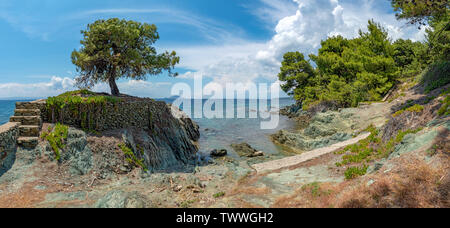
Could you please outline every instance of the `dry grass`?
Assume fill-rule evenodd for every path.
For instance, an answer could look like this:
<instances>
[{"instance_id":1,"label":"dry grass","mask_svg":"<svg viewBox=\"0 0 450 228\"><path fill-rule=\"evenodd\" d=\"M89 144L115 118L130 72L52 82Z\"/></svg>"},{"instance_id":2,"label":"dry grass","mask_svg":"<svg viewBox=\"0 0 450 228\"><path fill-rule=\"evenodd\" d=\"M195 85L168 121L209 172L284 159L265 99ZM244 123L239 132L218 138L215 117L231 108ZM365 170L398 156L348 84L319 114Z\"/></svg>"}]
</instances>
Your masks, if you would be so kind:
<instances>
[{"instance_id":1,"label":"dry grass","mask_svg":"<svg viewBox=\"0 0 450 228\"><path fill-rule=\"evenodd\" d=\"M260 188L256 187L239 187L237 188L233 188L230 193L231 196L240 194L257 195L262 195L269 194L273 191L269 188L265 187Z\"/></svg>"},{"instance_id":2,"label":"dry grass","mask_svg":"<svg viewBox=\"0 0 450 228\"><path fill-rule=\"evenodd\" d=\"M351 190L342 194L337 203L338 207L349 208L384 208L388 207L413 208L423 208L448 207L448 194L444 196L440 186L448 186L448 183L442 183L442 178L449 174L448 169L445 170L433 168L422 161L414 160L407 164L402 164L398 172L394 172L389 174L379 175L374 184L369 186L362 184Z\"/></svg>"},{"instance_id":3,"label":"dry grass","mask_svg":"<svg viewBox=\"0 0 450 228\"><path fill-rule=\"evenodd\" d=\"M279 197L271 207L276 208L327 208L334 207L334 199L336 196L336 192L339 187L329 183L315 183L308 185L306 185L299 189L292 195Z\"/></svg>"},{"instance_id":4,"label":"dry grass","mask_svg":"<svg viewBox=\"0 0 450 228\"><path fill-rule=\"evenodd\" d=\"M367 185L368 179L356 179L338 184L324 183L308 185L304 186L291 195L279 197L272 206L276 208L327 208L331 207L346 208L431 208L450 207L450 171L448 164L444 167L433 167L421 160L409 158L398 162L396 170L386 173L382 172L369 177L375 181L371 186Z\"/></svg>"}]
</instances>

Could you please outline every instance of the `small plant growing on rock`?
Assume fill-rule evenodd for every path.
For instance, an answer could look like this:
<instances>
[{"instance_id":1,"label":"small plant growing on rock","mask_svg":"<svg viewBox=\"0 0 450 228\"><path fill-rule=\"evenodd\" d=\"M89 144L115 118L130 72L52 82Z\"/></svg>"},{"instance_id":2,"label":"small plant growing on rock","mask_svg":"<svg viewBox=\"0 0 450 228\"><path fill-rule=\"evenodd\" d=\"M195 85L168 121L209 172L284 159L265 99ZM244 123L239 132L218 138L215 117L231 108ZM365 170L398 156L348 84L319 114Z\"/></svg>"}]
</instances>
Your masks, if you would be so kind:
<instances>
[{"instance_id":1,"label":"small plant growing on rock","mask_svg":"<svg viewBox=\"0 0 450 228\"><path fill-rule=\"evenodd\" d=\"M185 200L187 201L183 201L180 205L180 208L189 208L194 202L195 204L195 200Z\"/></svg>"},{"instance_id":2,"label":"small plant growing on rock","mask_svg":"<svg viewBox=\"0 0 450 228\"><path fill-rule=\"evenodd\" d=\"M216 193L212 196L215 198L220 198L224 196L225 196L225 192L220 192Z\"/></svg>"},{"instance_id":3,"label":"small plant growing on rock","mask_svg":"<svg viewBox=\"0 0 450 228\"><path fill-rule=\"evenodd\" d=\"M442 100L443 105L441 107L438 111L438 115L441 116L449 115L450 113L450 96L447 96L443 102Z\"/></svg>"},{"instance_id":4,"label":"small plant growing on rock","mask_svg":"<svg viewBox=\"0 0 450 228\"><path fill-rule=\"evenodd\" d=\"M68 126L57 123L53 129L52 130L50 126L48 129L48 132L44 133L41 137L47 141L48 141L51 147L55 154L55 160L59 160L61 156L61 154L60 150L64 149L66 145L64 143L68 136Z\"/></svg>"},{"instance_id":5,"label":"small plant growing on rock","mask_svg":"<svg viewBox=\"0 0 450 228\"><path fill-rule=\"evenodd\" d=\"M423 112L424 108L422 105L416 104L414 105L403 109L398 111L391 116L396 117L402 114L406 111L411 112L419 113Z\"/></svg>"},{"instance_id":6,"label":"small plant growing on rock","mask_svg":"<svg viewBox=\"0 0 450 228\"><path fill-rule=\"evenodd\" d=\"M363 165L362 167L349 167L345 172L345 178L348 180L356 178L356 177L365 175L367 171L368 167L367 165Z\"/></svg>"},{"instance_id":7,"label":"small plant growing on rock","mask_svg":"<svg viewBox=\"0 0 450 228\"><path fill-rule=\"evenodd\" d=\"M117 146L121 149L125 156L126 157L126 161L129 163L137 166L140 167L146 172L148 171L148 169L144 163L144 159L138 159L133 152L131 148L128 147L124 144L120 144Z\"/></svg>"}]
</instances>

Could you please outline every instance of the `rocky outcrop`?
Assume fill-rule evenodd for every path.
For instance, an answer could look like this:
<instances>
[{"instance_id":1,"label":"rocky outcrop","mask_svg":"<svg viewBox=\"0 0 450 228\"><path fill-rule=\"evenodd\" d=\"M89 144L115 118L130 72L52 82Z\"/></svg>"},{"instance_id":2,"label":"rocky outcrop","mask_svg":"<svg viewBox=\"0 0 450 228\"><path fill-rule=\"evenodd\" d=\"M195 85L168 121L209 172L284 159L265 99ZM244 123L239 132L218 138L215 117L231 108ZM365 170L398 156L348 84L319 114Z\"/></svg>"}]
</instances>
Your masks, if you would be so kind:
<instances>
[{"instance_id":1,"label":"rocky outcrop","mask_svg":"<svg viewBox=\"0 0 450 228\"><path fill-rule=\"evenodd\" d=\"M250 158L255 157L264 156L264 154L262 151L258 151L250 146L248 143L242 143L240 144L232 144L231 146L235 151L237 153L242 157L248 157Z\"/></svg>"},{"instance_id":2,"label":"rocky outcrop","mask_svg":"<svg viewBox=\"0 0 450 228\"><path fill-rule=\"evenodd\" d=\"M329 111L323 113L319 112L309 120L308 124L303 128L296 131L292 131L282 130L272 136L273 140L279 143L299 150L306 151L315 149L327 146L350 139L352 136L352 132L354 129L354 124L352 120L352 113L345 113Z\"/></svg>"},{"instance_id":3,"label":"rocky outcrop","mask_svg":"<svg viewBox=\"0 0 450 228\"><path fill-rule=\"evenodd\" d=\"M165 103L155 101L151 99L127 98L118 103L107 103L102 105L102 115L96 115L94 119L89 120L91 132L95 134L88 135L85 131L78 129L84 126L82 118L90 119L89 112L86 116L76 112L72 109L62 109L55 120L62 116L64 124L71 126L68 131L68 136L61 151L60 163L69 167L70 174L77 175L85 175L93 170L100 178L104 178L113 173L127 173L137 166L147 171L165 170L174 167L184 166L195 163L195 159L198 148L196 143L200 137L199 126L178 108L173 108ZM43 142L35 149L52 159L56 156L48 142ZM52 120L52 110L44 109L40 111L49 114L43 119ZM23 103L19 105L30 105L35 103ZM130 149L132 154L126 154L130 152L121 145ZM44 108L40 105L33 108Z\"/></svg>"}]
</instances>

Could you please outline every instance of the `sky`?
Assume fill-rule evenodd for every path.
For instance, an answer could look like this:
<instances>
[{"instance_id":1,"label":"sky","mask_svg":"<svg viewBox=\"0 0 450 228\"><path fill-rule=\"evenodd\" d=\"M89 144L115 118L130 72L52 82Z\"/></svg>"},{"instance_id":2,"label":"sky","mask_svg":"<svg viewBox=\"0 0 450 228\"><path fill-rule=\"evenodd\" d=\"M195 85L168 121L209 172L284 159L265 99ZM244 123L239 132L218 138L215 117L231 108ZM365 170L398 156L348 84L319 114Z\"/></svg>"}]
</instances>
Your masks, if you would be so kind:
<instances>
[{"instance_id":1,"label":"sky","mask_svg":"<svg viewBox=\"0 0 450 228\"><path fill-rule=\"evenodd\" d=\"M357 36L359 28L365 30L368 20L373 19L388 29L391 40L401 39L424 40L424 29L420 30L414 26L407 26L405 22L396 20L389 0L196 0L64 0L0 0L0 98L39 98L56 95L69 90L74 90L74 79L77 75L76 68L71 62L70 56L72 51L80 48L81 31L89 24L97 20L115 17L157 25L160 39L155 45L158 51L176 51L182 60L175 70L181 74L176 78L169 78L166 73L156 76L150 76L146 81L118 80L118 86L122 93L138 96L160 98L172 96L170 88L177 83L186 83L192 86L196 77L203 76L203 85L233 83L269 83L274 86L278 85L277 77L283 54L289 51L299 51L306 54L317 52L321 41L330 36L339 35L349 38ZM101 83L92 88L96 92L109 92L108 85Z\"/></svg>"}]
</instances>

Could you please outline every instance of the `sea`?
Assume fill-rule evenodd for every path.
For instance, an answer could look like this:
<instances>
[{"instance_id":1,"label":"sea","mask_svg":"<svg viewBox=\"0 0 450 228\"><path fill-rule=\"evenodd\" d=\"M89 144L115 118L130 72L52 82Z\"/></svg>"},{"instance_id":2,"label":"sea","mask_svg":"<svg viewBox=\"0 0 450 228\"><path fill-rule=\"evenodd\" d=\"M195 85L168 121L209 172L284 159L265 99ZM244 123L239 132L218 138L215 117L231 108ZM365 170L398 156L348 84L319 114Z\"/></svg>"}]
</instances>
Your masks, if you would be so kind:
<instances>
[{"instance_id":1,"label":"sea","mask_svg":"<svg viewBox=\"0 0 450 228\"><path fill-rule=\"evenodd\" d=\"M207 100L191 100L191 112L194 121L199 124L201 136L199 141L200 149L200 153L205 155L209 154L212 149L226 149L231 157L237 157L230 145L232 144L247 143L257 150L263 151L267 154L279 154L283 149L276 145L270 140L270 136L282 129L293 129L295 125L293 121L283 115L278 115L278 122L273 129L261 129L261 122L267 122L276 115L272 110L271 115L263 115L254 108L253 104L262 105L260 101L251 100L234 100L234 106L235 114L234 118L206 118L204 115L196 119L194 113L203 113L202 110L198 110L199 107L203 108ZM0 125L7 123L9 119L14 113L15 103L21 101L31 101L29 100L0 100ZM272 107L271 99L263 103L269 111L273 108L276 110L295 103L294 99L288 98L280 98L275 106ZM227 100L222 102L224 112L223 116L226 117ZM158 99L171 104L176 99ZM237 116L238 111L242 111L243 108L246 117ZM201 105L193 105L197 102L201 103ZM212 105L212 110L215 110L215 105ZM255 117L255 112L257 118L250 118L250 116ZM184 104L179 107L183 109Z\"/></svg>"}]
</instances>

